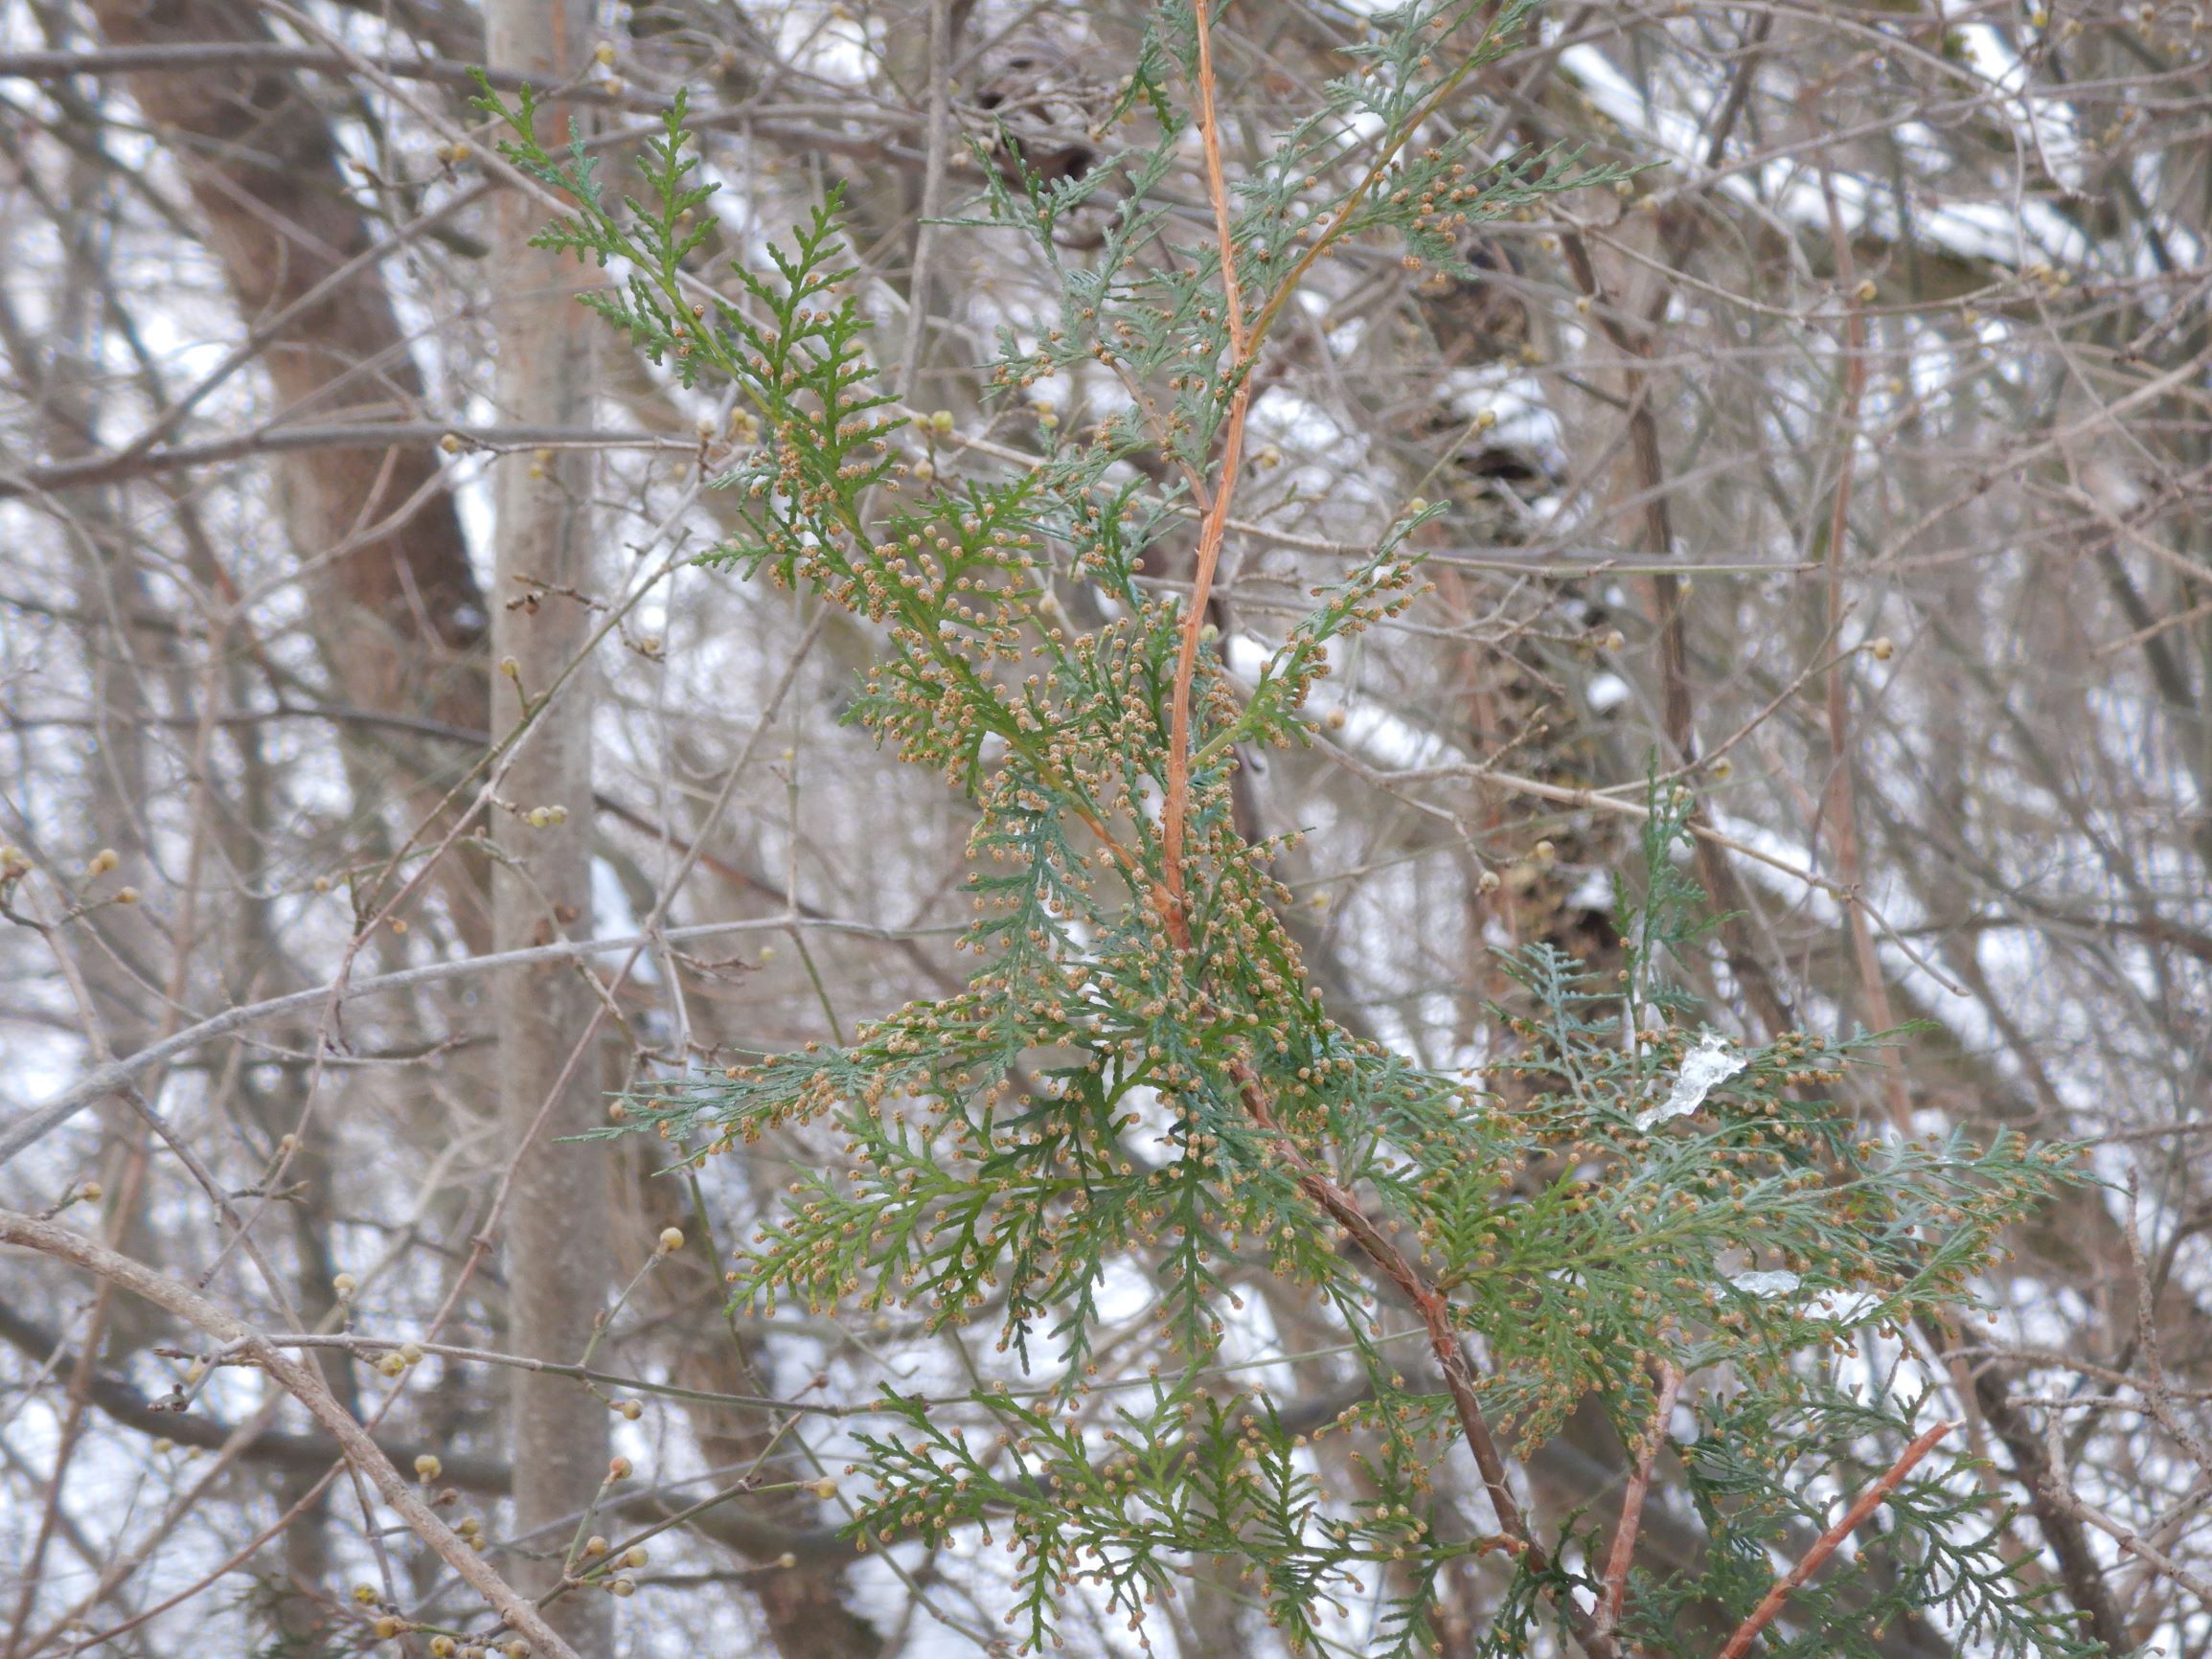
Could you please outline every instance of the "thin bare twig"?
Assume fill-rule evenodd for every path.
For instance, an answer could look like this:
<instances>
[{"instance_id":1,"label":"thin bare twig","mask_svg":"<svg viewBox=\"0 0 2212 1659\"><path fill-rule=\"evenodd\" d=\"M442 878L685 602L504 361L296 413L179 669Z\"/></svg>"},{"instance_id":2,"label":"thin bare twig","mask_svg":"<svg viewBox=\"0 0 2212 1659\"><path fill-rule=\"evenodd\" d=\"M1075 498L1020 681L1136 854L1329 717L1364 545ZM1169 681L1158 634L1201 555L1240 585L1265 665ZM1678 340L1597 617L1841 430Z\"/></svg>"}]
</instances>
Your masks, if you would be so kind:
<instances>
[{"instance_id":1,"label":"thin bare twig","mask_svg":"<svg viewBox=\"0 0 2212 1659\"><path fill-rule=\"evenodd\" d=\"M742 933L782 932L795 925L886 941L910 937L915 930L893 929L863 922L804 915L795 919L779 916L701 923L607 939L567 941L441 962L360 979L342 979L228 1010L184 1029L169 1038L90 1070L46 1105L31 1111L0 1136L0 1166L153 1066L253 1025L327 1002L335 993L344 1001L542 961L577 960L640 949L660 941L674 943ZM958 931L958 923L922 931Z\"/></svg>"},{"instance_id":2,"label":"thin bare twig","mask_svg":"<svg viewBox=\"0 0 2212 1659\"><path fill-rule=\"evenodd\" d=\"M1866 330L1850 240L1836 196L1833 173L1822 150L1819 171L1844 312L1841 401L1836 422L1841 446L1825 546L1826 627L1831 640L1840 636L1845 606L1844 580L1850 508L1865 378ZM1856 895L1864 881L1850 734L1848 654L1838 652L1830 662L1824 688L1830 767L1822 810L1833 838L1838 882L1844 891ZM1856 901L1846 909L1866 1019L1878 1032L1893 1029L1895 1021L1866 913ZM1893 1056L1878 1055L1889 1114L1900 1134L1911 1134L1911 1108L1904 1070Z\"/></svg>"},{"instance_id":3,"label":"thin bare twig","mask_svg":"<svg viewBox=\"0 0 2212 1659\"><path fill-rule=\"evenodd\" d=\"M214 1336L252 1352L269 1375L297 1398L343 1448L348 1462L369 1477L380 1495L407 1525L546 1659L577 1659L573 1649L538 1612L439 1517L410 1481L401 1475L354 1417L331 1395L320 1373L285 1355L255 1329L200 1293L70 1229L11 1211L0 1210L0 1239L65 1261L167 1310Z\"/></svg>"}]
</instances>

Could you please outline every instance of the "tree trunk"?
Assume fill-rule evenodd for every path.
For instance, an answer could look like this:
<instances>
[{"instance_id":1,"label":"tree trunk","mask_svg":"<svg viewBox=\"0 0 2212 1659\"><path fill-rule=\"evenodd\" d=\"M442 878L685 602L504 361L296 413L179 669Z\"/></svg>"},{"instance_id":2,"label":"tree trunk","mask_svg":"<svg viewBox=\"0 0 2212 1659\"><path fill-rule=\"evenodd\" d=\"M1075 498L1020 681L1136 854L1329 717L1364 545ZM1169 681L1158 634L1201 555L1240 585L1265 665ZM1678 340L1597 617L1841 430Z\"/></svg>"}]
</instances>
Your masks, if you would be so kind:
<instances>
[{"instance_id":1,"label":"tree trunk","mask_svg":"<svg viewBox=\"0 0 2212 1659\"><path fill-rule=\"evenodd\" d=\"M593 1149L558 1143L599 1118L596 1055L571 1056L594 1011L578 966L558 964L507 970L494 993L500 1108L511 1152L520 1158L504 1234L513 1351L572 1363L584 1352L609 1279L607 1161ZM594 613L553 588L589 594L594 587L588 454L574 450L505 457L495 470L497 527L492 622L494 658L490 730L510 732L584 648ZM526 732L501 792L517 811L495 813L492 892L494 946L503 950L591 933L591 728L596 682L584 665ZM541 204L512 191L495 207L497 395L503 420L582 426L591 420L591 319L574 299L580 268L527 245L545 215ZM514 1527L542 1557L515 1571L533 1591L554 1583L577 1513L590 1505L605 1475L609 1443L607 1410L575 1381L516 1371L512 1394ZM485 9L489 63L552 86L572 80L589 60L589 11L576 0L490 0ZM611 1602L601 1593L567 1596L550 1609L562 1633L587 1658L611 1652ZM571 112L556 103L542 115L546 142L565 138ZM531 824L536 807L564 808L564 821Z\"/></svg>"},{"instance_id":2,"label":"tree trunk","mask_svg":"<svg viewBox=\"0 0 2212 1659\"><path fill-rule=\"evenodd\" d=\"M267 336L257 361L273 385L283 414L293 419L422 420L422 380L375 264L318 293L337 269L372 246L372 229L353 199L329 120L299 77L283 68L202 66L128 75L130 92L156 130L164 132L246 325ZM339 552L310 581L314 633L331 675L353 705L470 725L481 709L485 606L452 499L441 485L435 449L423 445L316 449L276 461L285 528L304 565ZM273 45L269 26L252 6L233 0L91 0L100 32L111 46ZM464 859L441 882L463 936L480 949L484 928L476 874ZM419 812L435 807L444 785L402 769L394 784Z\"/></svg>"}]
</instances>

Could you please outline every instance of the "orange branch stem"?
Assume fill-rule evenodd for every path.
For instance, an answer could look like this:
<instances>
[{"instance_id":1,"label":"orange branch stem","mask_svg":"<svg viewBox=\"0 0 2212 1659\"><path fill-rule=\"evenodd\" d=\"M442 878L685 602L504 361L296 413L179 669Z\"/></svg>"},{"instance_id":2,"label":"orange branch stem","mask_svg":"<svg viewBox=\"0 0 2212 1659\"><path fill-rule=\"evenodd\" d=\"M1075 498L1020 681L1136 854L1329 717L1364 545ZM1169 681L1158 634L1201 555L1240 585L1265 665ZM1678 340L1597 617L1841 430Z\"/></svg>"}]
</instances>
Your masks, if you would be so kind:
<instances>
[{"instance_id":1,"label":"orange branch stem","mask_svg":"<svg viewBox=\"0 0 2212 1659\"><path fill-rule=\"evenodd\" d=\"M1925 1432L1907 1446L1888 1471L1857 1500L1843 1517L1821 1535L1794 1569L1778 1580L1721 1650L1716 1659L1741 1659L1763 1629L1779 1614L1790 1595L1802 1585L1901 1484L1909 1472L1956 1424L1946 1420Z\"/></svg>"},{"instance_id":2,"label":"orange branch stem","mask_svg":"<svg viewBox=\"0 0 2212 1659\"><path fill-rule=\"evenodd\" d=\"M1230 349L1231 401L1224 425L1220 483L1203 515L1191 593L1183 622L1171 706L1171 732L1162 816L1162 841L1166 886L1177 914L1184 904L1183 848L1188 811L1191 698L1204 622L1239 472L1250 397L1250 370L1262 342L1303 277L1326 250L1340 239L1355 213L1415 130L1427 121L1484 57L1480 46L1385 141L1375 162L1250 323L1246 322L1236 259L1233 219L1220 150L1209 0L1194 0L1198 125L1209 200L1215 220Z\"/></svg>"},{"instance_id":3,"label":"orange branch stem","mask_svg":"<svg viewBox=\"0 0 2212 1659\"><path fill-rule=\"evenodd\" d=\"M1220 153L1208 0L1195 0L1198 118L1208 191L1216 223L1231 355L1229 374L1235 384L1225 423L1220 480L1202 522L1191 593L1183 622L1171 705L1171 728L1162 816L1163 864L1172 915L1179 925L1184 908L1183 845L1188 807L1192 690L1205 616L1241 464L1243 432L1250 402L1249 350L1234 248L1233 220Z\"/></svg>"},{"instance_id":4,"label":"orange branch stem","mask_svg":"<svg viewBox=\"0 0 2212 1659\"><path fill-rule=\"evenodd\" d=\"M1613 1537L1605 1573L1605 1591L1597 1617L1598 1628L1608 1633L1616 1627L1625 1607L1627 1586L1643 1508L1648 1494L1655 1459L1675 1405L1684 1382L1684 1374L1671 1364L1662 1365L1660 1387L1648 1432L1638 1457L1637 1466L1624 1497L1620 1521Z\"/></svg>"}]
</instances>

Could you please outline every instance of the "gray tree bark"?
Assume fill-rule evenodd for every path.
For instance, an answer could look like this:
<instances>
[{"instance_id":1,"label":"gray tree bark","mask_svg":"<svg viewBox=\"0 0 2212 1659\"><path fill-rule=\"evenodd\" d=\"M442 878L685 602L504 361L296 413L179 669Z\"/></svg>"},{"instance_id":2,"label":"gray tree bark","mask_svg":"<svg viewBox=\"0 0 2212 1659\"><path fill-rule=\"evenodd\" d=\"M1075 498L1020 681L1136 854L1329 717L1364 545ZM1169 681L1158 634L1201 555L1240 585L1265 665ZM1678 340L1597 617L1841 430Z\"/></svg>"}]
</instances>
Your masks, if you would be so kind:
<instances>
[{"instance_id":1,"label":"gray tree bark","mask_svg":"<svg viewBox=\"0 0 2212 1659\"><path fill-rule=\"evenodd\" d=\"M558 1143L599 1118L596 1056L570 1058L593 1010L574 966L509 970L494 992L501 1119L520 1159L504 1235L513 1350L529 1355L574 1362L584 1352L610 1276L608 1163L591 1149ZM505 457L496 470L497 542L491 611L495 661L490 730L504 734L549 691L585 646L593 613L553 590L594 591L588 456L576 450ZM584 664L527 732L501 793L517 811L496 813L492 898L496 949L590 934L591 729L596 682ZM591 319L574 298L581 269L527 245L545 210L517 193L503 193L495 210L497 393L502 420L581 426L590 421L593 377ZM512 1393L514 1526L540 1557L513 1570L535 1591L556 1582L576 1514L590 1505L605 1475L610 1443L606 1409L575 1381L516 1371ZM588 63L590 11L578 0L490 0L485 9L488 62L551 87L572 81ZM566 1596L550 1609L564 1635L587 1659L612 1651L611 1602L602 1594ZM565 140L571 111L555 103L541 115L545 142ZM536 807L563 809L564 819L532 825Z\"/></svg>"}]
</instances>

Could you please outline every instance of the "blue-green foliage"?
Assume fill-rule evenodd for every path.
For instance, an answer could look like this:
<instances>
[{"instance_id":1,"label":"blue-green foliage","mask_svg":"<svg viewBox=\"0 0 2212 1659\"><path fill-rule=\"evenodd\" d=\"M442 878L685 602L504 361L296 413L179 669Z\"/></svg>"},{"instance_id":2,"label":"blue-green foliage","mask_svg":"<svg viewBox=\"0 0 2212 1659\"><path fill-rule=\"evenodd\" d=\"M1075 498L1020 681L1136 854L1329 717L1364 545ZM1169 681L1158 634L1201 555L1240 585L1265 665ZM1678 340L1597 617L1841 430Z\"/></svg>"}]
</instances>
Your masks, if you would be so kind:
<instances>
[{"instance_id":1,"label":"blue-green foliage","mask_svg":"<svg viewBox=\"0 0 2212 1659\"><path fill-rule=\"evenodd\" d=\"M736 1299L753 1307L919 1307L943 1328L990 1321L1037 1386L979 1388L957 1404L887 1395L861 1461L877 1486L856 1528L872 1547L977 1535L1013 1544L1021 1636L1046 1645L1077 1583L1131 1617L1218 1557L1242 1566L1293 1647L1321 1643L1357 1597L1384 1595L1380 1653L1429 1649L1436 1577L1501 1540L1452 1519L1430 1489L1460 1431L1401 1303L1313 1195L1324 1177L1402 1246L1482 1359L1481 1404L1513 1443L1535 1444L1593 1399L1632 1442L1647 1430L1658 1367L1726 1374L1683 1458L1708 1544L1698 1569L1635 1587L1626 1636L1655 1653L1751 1606L1835 1493L1861 1486L1909 1434L1921 1402L1842 1392L1832 1356L1932 1308L1968 1303L1997 1234L2058 1179L2059 1153L1871 1137L1828 1092L1874 1045L1790 1033L1763 1047L1693 1115L1639 1126L1678 1070L1699 1012L1675 969L1706 925L1676 856L1689 831L1682 800L1654 786L1637 881L1620 887L1626 988L1540 946L1511 959L1523 1011L1495 1011L1500 1048L1484 1076L1443 1076L1344 1031L1321 1005L1278 910L1288 897L1232 826L1228 790L1240 749L1311 740L1304 705L1337 643L1404 609L1418 591L1405 517L1287 634L1250 686L1204 652L1193 692L1184 944L1173 926L1159 824L1182 609L1141 578L1147 550L1188 534L1193 481L1206 486L1234 378L1218 249L1157 199L1181 159L1194 34L1186 7L1156 14L1123 97L1152 140L1052 188L992 149L972 222L1024 237L1061 287L1057 328L1002 341L995 395L1104 363L1130 388L1128 403L1084 432L1043 427L1034 465L1008 478L917 482L894 445L908 417L880 391L832 193L762 270L739 261L721 292L688 266L708 233L680 99L641 163L648 199L609 203L584 148L542 149L528 97L507 109L511 158L577 204L540 240L620 271L590 302L650 360L744 398L758 445L733 474L746 527L713 561L811 590L879 626L885 646L853 717L975 804L969 988L885 1014L853 1039L658 1081L627 1112L696 1162L774 1132L833 1127L843 1157L814 1161L739 1261ZM1252 328L1264 327L1324 243L1395 236L1411 261L1451 269L1465 227L1617 174L1549 154L1485 163L1437 110L1472 71L1501 56L1525 5L1487 27L1458 0L1380 18L1357 67L1236 187L1232 238ZM1884 1621L1933 1606L1997 1651L2076 1652L2069 1630L2019 1588L1973 1485L1940 1458L1899 1492L1885 1537L1807 1592L1782 1633L1809 1652L1868 1654ZM1319 1420L1289 1424L1261 1397L1223 1394L1204 1377L1253 1270L1306 1288L1337 1321L1356 1386ZM1501 1656L1578 1621L1596 1590L1573 1543L1591 1517L1554 1517L1541 1562L1525 1553L1484 1639ZM1140 1265L1157 1293L1151 1375L1095 1377L1102 1287L1117 1264ZM1112 184L1103 238L1078 265L1056 234L1071 214L1095 212ZM1085 631L1055 596L1083 583L1120 614ZM1125 464L1141 447L1167 456L1184 482L1156 485ZM1311 1444L1322 1429L1348 1437L1350 1482ZM1731 1278L1751 1262L1795 1286L1760 1295Z\"/></svg>"}]
</instances>

